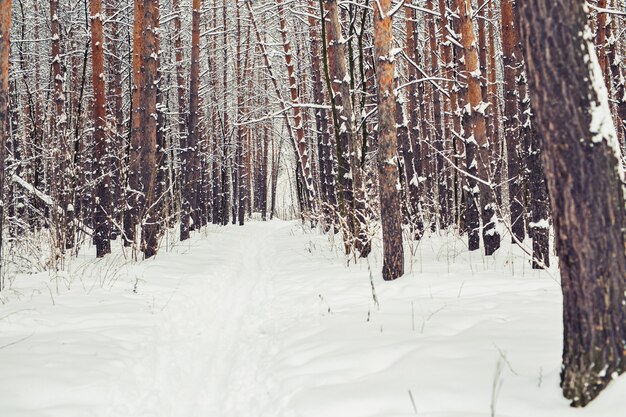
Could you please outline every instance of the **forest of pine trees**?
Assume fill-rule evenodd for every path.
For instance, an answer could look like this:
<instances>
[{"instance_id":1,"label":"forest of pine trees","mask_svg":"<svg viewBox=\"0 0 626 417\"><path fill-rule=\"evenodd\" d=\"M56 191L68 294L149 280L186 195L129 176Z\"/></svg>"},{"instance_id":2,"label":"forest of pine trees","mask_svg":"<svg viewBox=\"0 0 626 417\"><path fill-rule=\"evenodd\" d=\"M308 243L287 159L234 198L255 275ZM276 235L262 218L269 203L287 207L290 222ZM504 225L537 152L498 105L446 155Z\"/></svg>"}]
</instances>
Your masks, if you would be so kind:
<instances>
[{"instance_id":1,"label":"forest of pine trees","mask_svg":"<svg viewBox=\"0 0 626 417\"><path fill-rule=\"evenodd\" d=\"M181 241L208 224L243 224L257 214L263 221L287 214L279 182L288 182L294 215L309 227L339 236L347 258L369 257L373 240L382 235L384 280L393 280L404 275L403 243L436 232L462 236L469 250L492 256L506 238L525 250L534 269L547 268L552 254L558 255L564 301L563 393L574 406L586 406L626 365L626 235L626 212L622 153L626 138L625 24L626 4L623 0L234 0L78 0L0 0L0 156L2 269L33 240L52 253L45 268L63 269L64 260L93 243L96 257L108 256L114 243L126 246L136 260L157 255L166 231L178 227Z\"/></svg>"}]
</instances>

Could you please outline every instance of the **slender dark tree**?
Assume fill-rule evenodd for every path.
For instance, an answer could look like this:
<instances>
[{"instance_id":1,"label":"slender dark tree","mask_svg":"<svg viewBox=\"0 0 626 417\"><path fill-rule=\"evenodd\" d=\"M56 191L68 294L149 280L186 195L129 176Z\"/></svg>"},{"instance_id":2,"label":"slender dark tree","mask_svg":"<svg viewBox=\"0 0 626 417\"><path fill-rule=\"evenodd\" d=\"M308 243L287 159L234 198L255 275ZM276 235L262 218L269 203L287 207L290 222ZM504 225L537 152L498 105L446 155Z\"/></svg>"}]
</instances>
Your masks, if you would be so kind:
<instances>
[{"instance_id":1,"label":"slender dark tree","mask_svg":"<svg viewBox=\"0 0 626 417\"><path fill-rule=\"evenodd\" d=\"M194 229L194 225L199 223L198 212L197 194L196 190L198 173L198 163L199 159L197 155L199 121L200 47L200 24L201 0L194 0L192 6L191 66L190 71L189 106L188 131L182 154L183 175L182 196L183 203L181 214L180 239L184 240L188 239L190 231Z\"/></svg>"},{"instance_id":2,"label":"slender dark tree","mask_svg":"<svg viewBox=\"0 0 626 417\"><path fill-rule=\"evenodd\" d=\"M514 14L515 2L511 0L502 0L501 5L502 27L502 47L504 70L504 91L505 95L504 112L504 130L507 153L508 175L509 179L508 184L510 207L512 239L519 242L523 241L525 236L524 219L523 176L522 143L519 104L517 82L518 69L521 65L522 59L518 46L519 42L518 36L519 30L515 27Z\"/></svg>"}]
</instances>

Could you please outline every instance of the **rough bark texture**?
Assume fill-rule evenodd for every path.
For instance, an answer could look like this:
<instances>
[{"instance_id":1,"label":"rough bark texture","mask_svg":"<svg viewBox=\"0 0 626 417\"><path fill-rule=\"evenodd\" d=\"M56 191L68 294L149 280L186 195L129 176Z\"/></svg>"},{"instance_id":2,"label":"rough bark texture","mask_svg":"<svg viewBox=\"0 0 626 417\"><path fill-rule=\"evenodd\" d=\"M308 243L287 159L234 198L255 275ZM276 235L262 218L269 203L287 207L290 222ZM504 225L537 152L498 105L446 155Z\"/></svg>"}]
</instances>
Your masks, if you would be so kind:
<instances>
[{"instance_id":1,"label":"rough bark texture","mask_svg":"<svg viewBox=\"0 0 626 417\"><path fill-rule=\"evenodd\" d=\"M334 160L332 152L332 145L328 115L328 111L323 107L326 103L323 84L320 56L319 28L320 22L316 16L318 9L316 7L315 0L309 0L308 18L311 48L311 65L314 102L321 108L315 109L316 131L318 146L318 151L320 178L320 199L322 203L322 208L327 225L337 224L336 215L338 210L334 176L333 170Z\"/></svg>"},{"instance_id":2,"label":"rough bark texture","mask_svg":"<svg viewBox=\"0 0 626 417\"><path fill-rule=\"evenodd\" d=\"M476 149L475 157L471 164L476 164L479 179L478 186L480 193L480 212L482 220L482 236L486 255L492 255L500 246L500 235L496 228L495 201L491 180L489 161L489 143L487 139L486 125L480 80L480 73L476 40L472 19L472 9L470 0L462 0L460 3L461 29L462 43L464 47L468 86L467 93L466 111L471 115L472 136L466 140L468 144L474 142Z\"/></svg>"},{"instance_id":3,"label":"rough bark texture","mask_svg":"<svg viewBox=\"0 0 626 417\"><path fill-rule=\"evenodd\" d=\"M392 280L404 275L404 256L402 238L400 200L397 188L398 176L398 161L396 137L395 112L395 102L393 86L395 65L393 57L390 53L392 37L393 18L387 15L391 7L391 0L380 0L380 9L374 6L374 29L375 57L377 57L376 74L378 85L378 153L379 187L383 241L383 279Z\"/></svg>"},{"instance_id":4,"label":"rough bark texture","mask_svg":"<svg viewBox=\"0 0 626 417\"><path fill-rule=\"evenodd\" d=\"M446 176L444 170L444 142L445 140L442 127L441 95L438 88L432 88L433 124L432 133L430 144L434 155L434 180L437 185L437 203L438 223L441 228L445 228L450 225L449 216L449 212L447 202L447 187ZM428 28L430 52L430 68L432 77L439 75L439 61L438 38L436 31L437 23L440 22L440 17L436 17L427 12L426 17ZM427 0L426 8L430 10L434 10L433 0Z\"/></svg>"},{"instance_id":5,"label":"rough bark texture","mask_svg":"<svg viewBox=\"0 0 626 417\"><path fill-rule=\"evenodd\" d=\"M189 111L186 142L182 149L183 183L181 187L182 196L181 228L180 233L181 241L189 238L190 231L195 229L194 225L199 224L197 195L196 191L199 159L197 155L199 120L200 51L200 18L201 0L193 0L192 9L192 30L189 98Z\"/></svg>"},{"instance_id":6,"label":"rough bark texture","mask_svg":"<svg viewBox=\"0 0 626 417\"><path fill-rule=\"evenodd\" d=\"M464 152L457 151L456 154L465 155L465 170L468 175L464 175L465 206L464 221L464 225L468 238L468 250L473 251L480 249L480 230L479 191L477 179L476 148L476 142L468 140L472 134L471 113L467 111L468 107L468 83L466 82L467 76L459 75L460 86L458 97L458 104L462 117L461 123L463 141L458 141L459 150L462 148ZM458 66L459 74L467 74L465 60L463 59ZM462 49L458 54L460 59L466 55Z\"/></svg>"},{"instance_id":7,"label":"rough bark texture","mask_svg":"<svg viewBox=\"0 0 626 417\"><path fill-rule=\"evenodd\" d=\"M142 61L143 39L144 2L140 0L135 0L134 5L133 46L133 70L131 130L130 158L129 163L128 184L129 190L127 196L128 211L125 216L124 220L125 236L127 245L131 244L135 240L136 230L141 215L140 210L141 192L143 194L141 176L141 158L140 151L144 134L142 130L141 117L141 93L143 82L144 65Z\"/></svg>"},{"instance_id":8,"label":"rough bark texture","mask_svg":"<svg viewBox=\"0 0 626 417\"><path fill-rule=\"evenodd\" d=\"M524 240L525 235L522 178L522 160L521 156L522 142L520 127L518 90L517 85L517 78L518 68L521 64L521 58L518 46L518 32L514 20L514 0L503 0L501 4L502 26L502 46L504 70L504 93L505 97L504 114L504 134L506 143L508 164L508 176L511 223L511 230L513 234L513 242Z\"/></svg>"},{"instance_id":9,"label":"rough bark texture","mask_svg":"<svg viewBox=\"0 0 626 417\"><path fill-rule=\"evenodd\" d=\"M488 73L489 112L491 123L489 123L489 131L491 163L492 168L491 171L494 184L498 185L495 189L496 193L497 203L501 205L502 201L502 172L504 161L502 155L502 143L500 133L500 112L499 87L497 81L497 70L496 57L498 53L496 49L495 40L496 33L494 24L489 24L488 29L489 59ZM488 20L492 22L493 18L494 8L492 0L489 0L488 7Z\"/></svg>"},{"instance_id":10,"label":"rough bark texture","mask_svg":"<svg viewBox=\"0 0 626 417\"><path fill-rule=\"evenodd\" d=\"M586 406L617 375L623 372L626 364L625 350L624 279L626 275L624 190L616 134L610 115L601 70L595 57L592 33L588 30L584 1L548 0L526 0L520 4L521 24L533 104L536 114L538 131L543 139L544 163L554 218L555 239L559 256L563 295L564 344L561 383L565 397L571 400L573 406Z\"/></svg>"},{"instance_id":11,"label":"rough bark texture","mask_svg":"<svg viewBox=\"0 0 626 417\"><path fill-rule=\"evenodd\" d=\"M102 0L90 0L92 61L92 79L94 94L93 108L94 128L93 138L95 147L96 180L98 181L95 192L94 241L97 257L102 257L111 251L110 238L110 224L108 219L112 206L110 200L109 188L111 184L109 175L110 165L106 134L106 101L105 88L103 38L102 11Z\"/></svg>"},{"instance_id":12,"label":"rough bark texture","mask_svg":"<svg viewBox=\"0 0 626 417\"><path fill-rule=\"evenodd\" d=\"M73 247L73 227L71 223L74 207L70 203L70 191L67 183L71 180L69 159L70 155L67 135L68 123L68 117L65 107L64 75L61 59L61 28L59 20L59 0L50 0L50 6L51 32L52 36L51 47L53 85L54 115L51 119L51 137L54 142L54 158L55 162L51 169L50 179L55 198L62 209L60 213L56 210L51 211L52 222L56 226L55 237L57 241L56 248L61 251Z\"/></svg>"},{"instance_id":13,"label":"rough bark texture","mask_svg":"<svg viewBox=\"0 0 626 417\"><path fill-rule=\"evenodd\" d=\"M362 182L361 155L361 147L355 130L350 88L350 78L347 73L344 45L345 40L342 35L337 4L336 0L325 0L325 7L327 13L323 30L326 34L328 64L327 79L333 104L333 115L337 145L338 175L344 207L348 210L347 215L351 237L346 240L346 250L350 250L351 245L347 240L354 239L354 245L362 257L367 256L371 250L371 245L365 232L364 212L365 208L365 195Z\"/></svg>"},{"instance_id":14,"label":"rough bark texture","mask_svg":"<svg viewBox=\"0 0 626 417\"><path fill-rule=\"evenodd\" d=\"M314 209L316 195L311 172L311 164L309 160L309 149L305 134L302 111L299 105L300 101L293 60L291 45L287 32L287 23L284 8L281 0L275 0L278 8L279 24L279 28L283 45L283 49L288 78L291 102L293 103L293 111L297 143L295 145L299 164L304 180L304 193L307 200L307 208Z\"/></svg>"},{"instance_id":15,"label":"rough bark texture","mask_svg":"<svg viewBox=\"0 0 626 417\"><path fill-rule=\"evenodd\" d=\"M158 209L156 189L156 180L158 169L156 152L157 148L157 93L159 80L158 67L159 42L158 37L159 15L159 0L145 0L144 22L142 61L144 65L144 72L142 80L143 85L141 89L141 122L144 135L140 151L142 169L141 174L142 188L145 194L142 210L144 214L142 221L142 242L141 247L146 258L156 255L158 248L160 213Z\"/></svg>"},{"instance_id":16,"label":"rough bark texture","mask_svg":"<svg viewBox=\"0 0 626 417\"><path fill-rule=\"evenodd\" d=\"M419 151L420 131L418 118L417 87L417 69L410 63L407 67L408 81L410 84L408 88L407 113L408 113L408 142L405 149L403 149L402 154L406 176L406 185L408 194L409 220L413 230L414 235L417 239L422 236L424 227L422 217L420 199L420 175L416 162L419 161ZM419 60L416 55L417 42L416 35L416 26L415 21L416 17L415 10L407 6L405 10L406 46L405 48L405 55L415 62Z\"/></svg>"}]
</instances>

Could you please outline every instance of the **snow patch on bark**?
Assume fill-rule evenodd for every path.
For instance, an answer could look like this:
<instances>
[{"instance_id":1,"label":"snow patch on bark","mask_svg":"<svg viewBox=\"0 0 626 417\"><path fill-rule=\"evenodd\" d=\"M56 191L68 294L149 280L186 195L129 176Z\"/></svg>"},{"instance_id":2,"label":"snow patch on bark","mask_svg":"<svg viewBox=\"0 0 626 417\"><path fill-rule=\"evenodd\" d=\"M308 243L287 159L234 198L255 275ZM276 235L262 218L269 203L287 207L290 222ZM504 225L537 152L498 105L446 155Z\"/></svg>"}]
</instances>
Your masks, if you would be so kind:
<instances>
[{"instance_id":1,"label":"snow patch on bark","mask_svg":"<svg viewBox=\"0 0 626 417\"><path fill-rule=\"evenodd\" d=\"M585 58L590 74L590 78L596 97L592 97L591 104L591 113L592 119L590 125L590 131L593 135L592 140L595 144L605 141L612 150L617 160L617 170L622 183L626 182L622 163L621 152L614 123L613 122L609 105L609 97L600 65L598 61L593 42L593 33L587 25L584 35L588 54Z\"/></svg>"}]
</instances>

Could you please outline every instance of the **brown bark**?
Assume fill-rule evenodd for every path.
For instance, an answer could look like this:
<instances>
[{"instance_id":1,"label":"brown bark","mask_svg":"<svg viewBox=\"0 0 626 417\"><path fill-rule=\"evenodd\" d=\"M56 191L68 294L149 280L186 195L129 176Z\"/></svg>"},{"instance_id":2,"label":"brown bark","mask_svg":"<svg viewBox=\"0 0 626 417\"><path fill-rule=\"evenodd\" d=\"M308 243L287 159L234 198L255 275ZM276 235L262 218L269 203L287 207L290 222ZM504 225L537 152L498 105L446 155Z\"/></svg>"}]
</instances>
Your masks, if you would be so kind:
<instances>
[{"instance_id":1,"label":"brown bark","mask_svg":"<svg viewBox=\"0 0 626 417\"><path fill-rule=\"evenodd\" d=\"M467 111L468 103L468 95L467 66L464 58L465 54L464 50L459 50L457 54L459 63L458 65L459 93L457 98L459 107L461 114L461 121L462 139L457 142L458 149L456 153L465 156L465 168L467 175L465 175L463 189L465 192L464 229L468 237L468 247L469 251L474 251L480 249L480 226L479 195L477 167L476 158L476 142L469 139L472 135L471 113Z\"/></svg>"},{"instance_id":2,"label":"brown bark","mask_svg":"<svg viewBox=\"0 0 626 417\"><path fill-rule=\"evenodd\" d=\"M623 308L626 270L626 239L624 235L626 214L619 147L609 108L601 70L596 60L592 39L586 28L587 22L584 1L546 0L526 0L520 4L521 24L533 104L544 151L544 166L550 192L563 295L564 344L561 384L565 397L571 400L573 406L584 406L594 399L615 376L623 372L626 362L624 343L626 322Z\"/></svg>"},{"instance_id":3,"label":"brown bark","mask_svg":"<svg viewBox=\"0 0 626 417\"><path fill-rule=\"evenodd\" d=\"M489 113L491 121L489 133L492 168L491 172L495 187L497 202L500 206L502 202L502 172L504 161L502 155L502 139L500 133L500 104L499 87L497 81L497 70L496 57L497 53L495 43L495 23L490 23L488 27L489 60L488 73L488 93ZM488 11L488 20L492 22L494 18L493 16L494 8L492 0L489 0Z\"/></svg>"},{"instance_id":4,"label":"brown bark","mask_svg":"<svg viewBox=\"0 0 626 417\"><path fill-rule=\"evenodd\" d=\"M514 19L514 0L502 0L501 4L502 26L502 44L504 67L504 92L505 96L504 117L504 131L507 150L509 195L512 238L514 243L525 239L523 191L522 183L523 173L523 168L521 152L523 147L520 126L519 92L517 86L518 67L522 64L519 47L518 30L515 26Z\"/></svg>"},{"instance_id":5,"label":"brown bark","mask_svg":"<svg viewBox=\"0 0 626 417\"><path fill-rule=\"evenodd\" d=\"M141 225L140 247L146 258L155 255L158 249L159 231L159 216L156 191L156 177L158 169L156 154L157 126L158 43L158 35L159 9L158 0L135 0L135 10L133 60L134 78L131 156L129 178L131 207L132 212L130 226L127 231L134 240L140 236L135 236L135 230Z\"/></svg>"},{"instance_id":6,"label":"brown bark","mask_svg":"<svg viewBox=\"0 0 626 417\"><path fill-rule=\"evenodd\" d=\"M495 212L495 200L490 176L489 157L489 145L486 132L486 125L480 80L480 73L476 41L472 19L472 9L470 0L460 0L460 19L462 42L465 52L464 57L467 73L467 85L466 111L471 117L472 135L466 141L467 145L475 145L476 151L474 158L469 164L476 164L477 174L479 178L478 187L480 191L480 212L482 220L482 235L486 255L491 255L500 247L500 235L496 228L497 218Z\"/></svg>"},{"instance_id":7,"label":"brown bark","mask_svg":"<svg viewBox=\"0 0 626 417\"><path fill-rule=\"evenodd\" d=\"M140 222L141 213L140 202L143 191L141 175L141 156L140 152L144 133L142 130L141 115L141 97L143 82L144 63L142 62L144 18L144 1L138 0L134 0L133 46L133 69L131 131L131 143L128 178L129 191L127 195L128 212L125 216L125 234L126 244L128 245L134 242L136 237L137 227Z\"/></svg>"},{"instance_id":8,"label":"brown bark","mask_svg":"<svg viewBox=\"0 0 626 417\"><path fill-rule=\"evenodd\" d=\"M397 189L398 175L398 162L396 136L394 87L394 58L391 54L391 48L393 20L389 13L391 6L391 0L379 0L380 8L374 6L374 26L375 54L377 58L376 73L378 84L378 154L379 188L383 242L383 279L392 280L404 275L404 256L402 238L400 203Z\"/></svg>"},{"instance_id":9,"label":"brown bark","mask_svg":"<svg viewBox=\"0 0 626 417\"><path fill-rule=\"evenodd\" d=\"M107 117L106 106L106 91L104 71L104 43L102 19L102 0L90 0L92 60L92 80L94 95L93 107L94 129L93 137L95 149L94 159L96 166L96 179L97 183L95 192L94 241L97 257L102 257L111 252L110 237L110 223L108 218L112 208L109 191L111 183L109 175L110 167L109 150L107 145L106 128Z\"/></svg>"},{"instance_id":10,"label":"brown bark","mask_svg":"<svg viewBox=\"0 0 626 417\"><path fill-rule=\"evenodd\" d=\"M11 0L4 0L0 2L0 203L0 231L3 230L4 209L5 203L4 192L5 154L6 145L9 139L9 119L8 115L9 111L9 91L10 41L11 19ZM0 290L3 289L4 279L0 279ZM0 252L2 249L2 237L0 232ZM0 271L4 267L4 262L0 262Z\"/></svg>"},{"instance_id":11,"label":"brown bark","mask_svg":"<svg viewBox=\"0 0 626 417\"><path fill-rule=\"evenodd\" d=\"M160 214L158 208L157 200L160 196L156 194L156 179L158 167L156 155L157 123L158 58L159 48L158 32L159 20L159 0L146 0L143 21L145 28L143 36L144 40L142 58L145 68L143 79L141 103L141 121L145 134L141 148L142 182L145 198L143 210L146 222L142 225L142 249L146 258L156 255L158 248Z\"/></svg>"}]
</instances>

